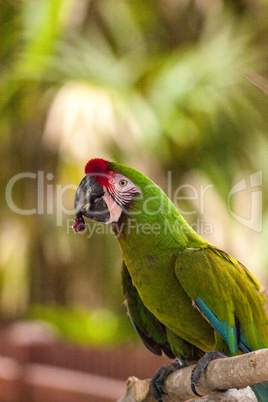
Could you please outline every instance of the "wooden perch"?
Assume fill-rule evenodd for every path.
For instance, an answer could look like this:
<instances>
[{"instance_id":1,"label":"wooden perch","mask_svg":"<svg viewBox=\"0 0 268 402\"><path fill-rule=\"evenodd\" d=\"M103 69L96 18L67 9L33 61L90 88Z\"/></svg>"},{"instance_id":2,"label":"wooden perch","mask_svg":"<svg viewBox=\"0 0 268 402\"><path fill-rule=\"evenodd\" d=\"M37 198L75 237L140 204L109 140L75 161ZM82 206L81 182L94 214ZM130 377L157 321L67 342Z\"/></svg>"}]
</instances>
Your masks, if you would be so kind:
<instances>
[{"instance_id":1,"label":"wooden perch","mask_svg":"<svg viewBox=\"0 0 268 402\"><path fill-rule=\"evenodd\" d=\"M196 399L201 402L216 401L223 401L227 402L236 401L245 401L252 402L257 400L254 394L248 386L259 382L268 381L268 349L262 349L250 353L239 356L211 361L205 371L201 375L197 387L197 392L201 395L213 394ZM169 396L163 396L163 401L168 402L182 402L194 398L198 398L191 392L190 379L194 366L188 366L188 367L178 370L173 373L166 379L165 390ZM156 402L152 396L149 389L149 384L150 380L139 380L134 377L130 377L127 381L127 390L125 396L121 398L118 402ZM224 392L221 391L228 390Z\"/></svg>"}]
</instances>

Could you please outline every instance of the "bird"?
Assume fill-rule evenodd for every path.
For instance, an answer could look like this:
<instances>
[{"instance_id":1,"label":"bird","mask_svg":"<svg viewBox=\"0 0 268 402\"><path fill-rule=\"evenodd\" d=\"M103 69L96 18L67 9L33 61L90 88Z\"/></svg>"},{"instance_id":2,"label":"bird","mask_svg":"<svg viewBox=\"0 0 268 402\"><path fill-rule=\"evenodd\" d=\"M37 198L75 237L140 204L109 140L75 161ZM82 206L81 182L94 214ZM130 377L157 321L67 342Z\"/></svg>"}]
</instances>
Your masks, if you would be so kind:
<instances>
[{"instance_id":1,"label":"bird","mask_svg":"<svg viewBox=\"0 0 268 402\"><path fill-rule=\"evenodd\" d=\"M172 371L197 361L196 367L192 373L191 385L193 392L197 395L196 387L200 374L211 360L218 358L237 355L268 347L268 316L265 310L266 296L261 290L261 285L249 270L231 255L212 245L193 230L172 202L160 188L144 174L128 166L98 158L89 159L85 167L85 175L76 189L74 204L76 216L73 226L74 232L80 232L86 229L85 217L93 221L111 225L118 242L122 256L122 288L128 313L136 331L146 347L156 355L166 354L170 358L175 359L173 363L161 367L152 378L150 388L156 400L162 401L165 380ZM259 402L268 401L268 381L251 386Z\"/></svg>"}]
</instances>

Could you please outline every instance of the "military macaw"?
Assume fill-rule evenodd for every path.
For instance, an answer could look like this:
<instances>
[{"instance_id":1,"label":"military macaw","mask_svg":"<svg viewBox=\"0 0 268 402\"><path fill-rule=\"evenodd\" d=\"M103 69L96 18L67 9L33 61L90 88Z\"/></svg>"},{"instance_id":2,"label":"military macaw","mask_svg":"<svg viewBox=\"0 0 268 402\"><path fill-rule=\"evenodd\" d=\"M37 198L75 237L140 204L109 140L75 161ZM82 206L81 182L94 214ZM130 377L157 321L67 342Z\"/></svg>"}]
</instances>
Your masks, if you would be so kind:
<instances>
[{"instance_id":1,"label":"military macaw","mask_svg":"<svg viewBox=\"0 0 268 402\"><path fill-rule=\"evenodd\" d=\"M122 270L122 288L131 320L138 334L147 348L158 356L163 352L171 358L180 357L179 365L187 361L195 361L202 357L201 369L212 359L224 355L231 356L268 347L268 317L264 307L266 300L265 295L260 293L260 284L248 270L237 260L218 248L213 246L196 233L184 219L171 201L157 185L139 171L129 167L97 158L89 161L85 167L85 176L78 186L75 197L75 206L76 216L73 228L76 233L85 229L84 216L94 221L103 222L111 225L119 243L123 259ZM156 399L161 402L163 392L163 383L169 373L177 367L174 363L165 375L161 371L152 379L151 388ZM252 386L259 401L268 401L268 382ZM196 393L195 386L199 373L193 382L192 388Z\"/></svg>"}]
</instances>

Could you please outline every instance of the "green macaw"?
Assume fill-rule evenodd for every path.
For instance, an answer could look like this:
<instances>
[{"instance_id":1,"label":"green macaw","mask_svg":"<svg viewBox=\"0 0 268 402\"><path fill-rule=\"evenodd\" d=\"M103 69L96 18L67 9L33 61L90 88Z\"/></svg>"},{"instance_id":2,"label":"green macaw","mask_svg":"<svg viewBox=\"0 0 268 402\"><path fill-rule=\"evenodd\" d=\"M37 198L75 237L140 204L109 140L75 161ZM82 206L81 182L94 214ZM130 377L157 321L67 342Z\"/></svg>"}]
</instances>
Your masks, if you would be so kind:
<instances>
[{"instance_id":1,"label":"green macaw","mask_svg":"<svg viewBox=\"0 0 268 402\"><path fill-rule=\"evenodd\" d=\"M171 358L179 357L184 361L195 361L202 357L200 369L204 368L211 359L221 356L218 351L230 356L268 347L268 317L264 308L266 301L265 295L260 293L260 285L251 273L238 261L223 251L211 245L191 228L161 189L147 177L133 168L100 159L91 159L85 167L86 175L80 183L75 196L76 217L73 228L76 233L85 229L84 216L94 221L103 222L111 225L118 240L123 259L122 272L122 281L123 291L130 317L137 332L147 348L158 356L163 352ZM172 369L165 374L161 372L152 379L151 387L155 396L160 402L163 392L163 382ZM259 401L268 401L268 382L252 386ZM194 378L192 389L196 392L195 387L200 371Z\"/></svg>"}]
</instances>

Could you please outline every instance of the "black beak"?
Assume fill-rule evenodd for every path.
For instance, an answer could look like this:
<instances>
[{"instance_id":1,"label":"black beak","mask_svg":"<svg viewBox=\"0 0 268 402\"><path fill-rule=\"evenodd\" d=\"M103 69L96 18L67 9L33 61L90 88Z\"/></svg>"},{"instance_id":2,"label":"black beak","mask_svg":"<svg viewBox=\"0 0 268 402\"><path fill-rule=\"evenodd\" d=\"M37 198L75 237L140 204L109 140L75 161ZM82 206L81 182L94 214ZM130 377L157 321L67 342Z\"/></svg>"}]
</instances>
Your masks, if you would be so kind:
<instances>
[{"instance_id":1,"label":"black beak","mask_svg":"<svg viewBox=\"0 0 268 402\"><path fill-rule=\"evenodd\" d=\"M79 232L85 229L85 222L83 216L85 216L90 219L94 221L104 222L108 222L110 218L110 213L106 203L103 199L104 191L103 186L96 182L91 175L87 174L82 180L79 185L76 192L75 196L74 205L76 214L76 218L73 227L74 231Z\"/></svg>"}]
</instances>

